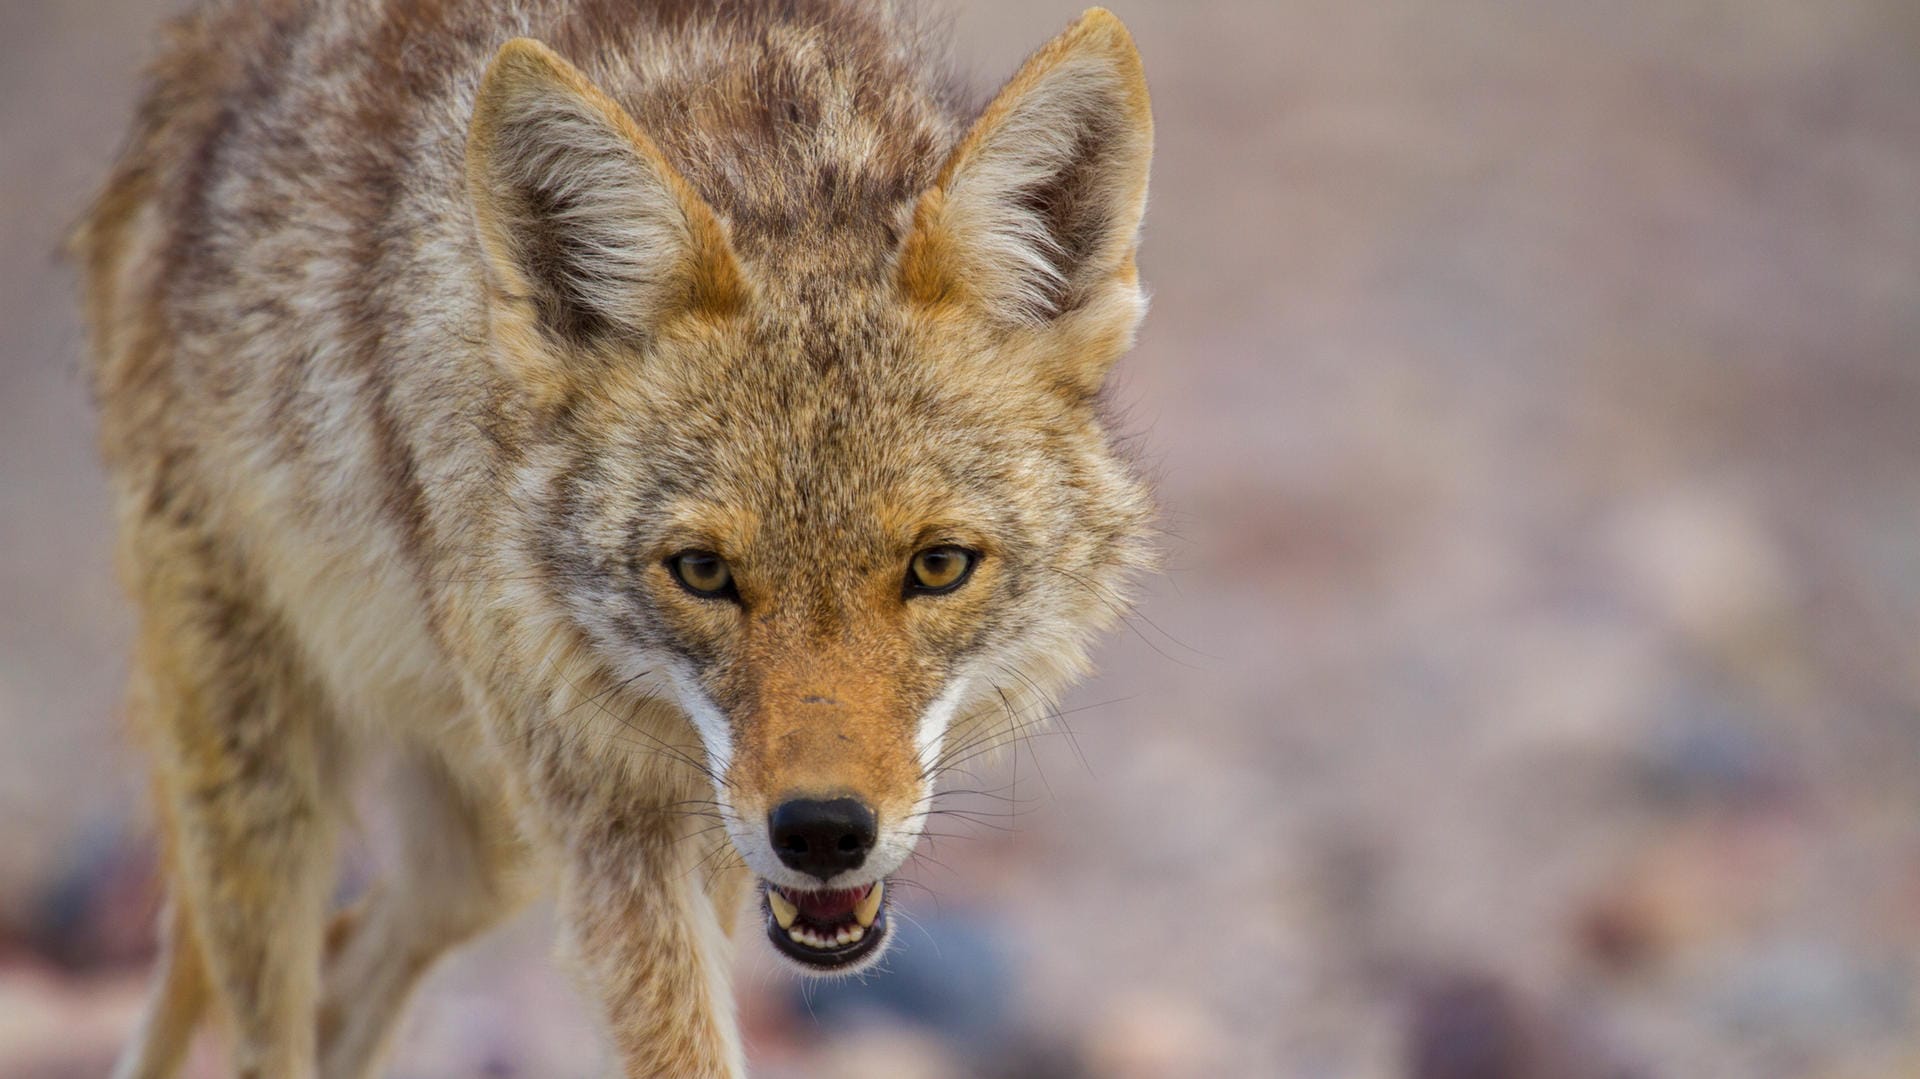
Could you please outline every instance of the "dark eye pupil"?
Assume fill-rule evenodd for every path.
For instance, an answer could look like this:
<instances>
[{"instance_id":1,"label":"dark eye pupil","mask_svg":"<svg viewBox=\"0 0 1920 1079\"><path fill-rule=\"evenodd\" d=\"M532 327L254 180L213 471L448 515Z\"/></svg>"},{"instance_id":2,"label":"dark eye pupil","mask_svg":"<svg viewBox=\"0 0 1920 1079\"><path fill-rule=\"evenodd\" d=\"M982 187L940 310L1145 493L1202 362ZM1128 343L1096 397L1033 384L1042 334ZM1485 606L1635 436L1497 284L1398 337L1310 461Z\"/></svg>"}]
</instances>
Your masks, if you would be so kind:
<instances>
[{"instance_id":1,"label":"dark eye pupil","mask_svg":"<svg viewBox=\"0 0 1920 1079\"><path fill-rule=\"evenodd\" d=\"M729 585L730 575L727 565L719 556L709 553L695 553L689 552L677 556L671 561L670 566L675 575L688 587L702 593L717 593Z\"/></svg>"},{"instance_id":2,"label":"dark eye pupil","mask_svg":"<svg viewBox=\"0 0 1920 1079\"><path fill-rule=\"evenodd\" d=\"M967 576L972 557L969 552L951 547L931 549L921 552L914 556L910 585L926 591L945 591L955 586Z\"/></svg>"}]
</instances>

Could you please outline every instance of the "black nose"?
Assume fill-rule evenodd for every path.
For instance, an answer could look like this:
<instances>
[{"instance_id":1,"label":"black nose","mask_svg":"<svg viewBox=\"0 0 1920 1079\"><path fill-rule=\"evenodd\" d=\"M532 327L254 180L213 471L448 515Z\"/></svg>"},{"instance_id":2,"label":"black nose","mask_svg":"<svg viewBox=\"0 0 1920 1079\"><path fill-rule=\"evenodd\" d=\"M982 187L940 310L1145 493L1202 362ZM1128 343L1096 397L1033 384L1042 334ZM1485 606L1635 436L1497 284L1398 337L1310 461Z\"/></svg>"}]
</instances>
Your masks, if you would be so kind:
<instances>
[{"instance_id":1,"label":"black nose","mask_svg":"<svg viewBox=\"0 0 1920 1079\"><path fill-rule=\"evenodd\" d=\"M856 799L840 798L831 800L794 799L780 804L769 814L768 825L772 844L781 861L790 868L827 880L836 874L860 867L876 839L876 819L872 810Z\"/></svg>"}]
</instances>

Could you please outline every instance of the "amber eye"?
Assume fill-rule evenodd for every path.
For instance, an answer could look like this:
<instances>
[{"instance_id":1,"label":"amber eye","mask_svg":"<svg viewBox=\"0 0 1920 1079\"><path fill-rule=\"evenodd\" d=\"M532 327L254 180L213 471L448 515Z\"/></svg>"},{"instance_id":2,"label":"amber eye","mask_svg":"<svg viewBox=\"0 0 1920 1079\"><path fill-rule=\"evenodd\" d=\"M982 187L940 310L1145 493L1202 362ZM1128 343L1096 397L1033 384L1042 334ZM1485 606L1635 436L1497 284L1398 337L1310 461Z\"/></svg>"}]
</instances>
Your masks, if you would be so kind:
<instances>
[{"instance_id":1,"label":"amber eye","mask_svg":"<svg viewBox=\"0 0 1920 1079\"><path fill-rule=\"evenodd\" d=\"M951 545L944 545L926 549L916 554L911 561L907 582L907 592L914 594L938 594L953 591L968 579L978 556L967 549Z\"/></svg>"},{"instance_id":2,"label":"amber eye","mask_svg":"<svg viewBox=\"0 0 1920 1079\"><path fill-rule=\"evenodd\" d=\"M693 593L704 598L730 598L736 594L729 564L719 556L709 551L690 550L675 554L667 560L668 567L680 584Z\"/></svg>"}]
</instances>

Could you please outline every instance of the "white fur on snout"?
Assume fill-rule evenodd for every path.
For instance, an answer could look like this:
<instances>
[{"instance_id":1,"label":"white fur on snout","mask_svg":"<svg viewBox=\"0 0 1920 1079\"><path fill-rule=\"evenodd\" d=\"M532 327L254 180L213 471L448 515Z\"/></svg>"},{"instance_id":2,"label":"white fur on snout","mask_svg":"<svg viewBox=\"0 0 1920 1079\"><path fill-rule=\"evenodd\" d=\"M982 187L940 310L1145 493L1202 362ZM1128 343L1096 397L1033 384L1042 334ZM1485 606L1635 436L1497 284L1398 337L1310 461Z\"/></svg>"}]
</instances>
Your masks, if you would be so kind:
<instances>
[{"instance_id":1,"label":"white fur on snout","mask_svg":"<svg viewBox=\"0 0 1920 1079\"><path fill-rule=\"evenodd\" d=\"M922 712L916 731L917 762L921 773L921 793L913 804L914 811L904 820L883 824L879 837L863 868L885 864L886 870L873 876L886 876L903 864L912 851L925 825L925 814L934 781L933 775L954 717L967 695L970 679L966 674L953 676L943 691Z\"/></svg>"},{"instance_id":2,"label":"white fur on snout","mask_svg":"<svg viewBox=\"0 0 1920 1079\"><path fill-rule=\"evenodd\" d=\"M968 678L962 675L953 677L946 689L922 712L917 728L916 737L917 759L923 774L930 772L937 763L946 735L955 714L966 693Z\"/></svg>"},{"instance_id":3,"label":"white fur on snout","mask_svg":"<svg viewBox=\"0 0 1920 1079\"><path fill-rule=\"evenodd\" d=\"M716 788L722 788L733 750L732 730L729 722L706 694L693 674L680 662L668 665L678 700L701 740Z\"/></svg>"}]
</instances>

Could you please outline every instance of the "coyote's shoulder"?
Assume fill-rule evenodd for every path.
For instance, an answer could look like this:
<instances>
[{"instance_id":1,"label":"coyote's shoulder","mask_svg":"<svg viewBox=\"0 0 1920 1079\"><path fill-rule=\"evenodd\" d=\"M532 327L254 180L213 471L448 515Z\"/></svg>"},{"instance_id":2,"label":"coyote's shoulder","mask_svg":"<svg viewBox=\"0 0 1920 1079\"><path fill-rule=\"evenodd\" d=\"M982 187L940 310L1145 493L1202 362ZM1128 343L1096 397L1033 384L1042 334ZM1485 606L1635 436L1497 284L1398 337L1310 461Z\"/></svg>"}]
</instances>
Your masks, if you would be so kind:
<instances>
[{"instance_id":1,"label":"coyote's shoulder","mask_svg":"<svg viewBox=\"0 0 1920 1079\"><path fill-rule=\"evenodd\" d=\"M104 450L115 491L123 575L141 613L132 702L153 754L173 914L154 1006L120 1076L168 1075L211 999L234 1024L242 1075L365 1075L410 987L433 959L555 878L572 951L631 1075L736 1075L742 1064L725 982L726 939L749 893L772 945L811 972L859 970L890 938L885 880L911 853L945 772L1043 720L1053 694L1085 669L1090 636L1119 617L1131 575L1151 562L1151 501L1105 421L1103 384L1145 309L1134 260L1153 134L1140 57L1117 18L1093 9L1044 47L990 101L961 91L931 38L894 4L830 0L221 0L175 23L122 156L74 244L84 268ZM327 923L332 846L352 775L374 756L393 760L402 856L391 881Z\"/></svg>"}]
</instances>

